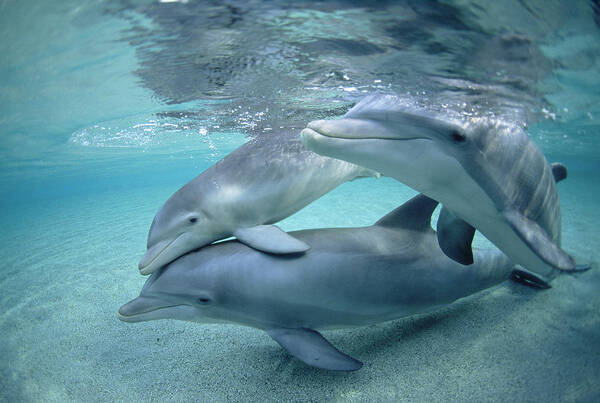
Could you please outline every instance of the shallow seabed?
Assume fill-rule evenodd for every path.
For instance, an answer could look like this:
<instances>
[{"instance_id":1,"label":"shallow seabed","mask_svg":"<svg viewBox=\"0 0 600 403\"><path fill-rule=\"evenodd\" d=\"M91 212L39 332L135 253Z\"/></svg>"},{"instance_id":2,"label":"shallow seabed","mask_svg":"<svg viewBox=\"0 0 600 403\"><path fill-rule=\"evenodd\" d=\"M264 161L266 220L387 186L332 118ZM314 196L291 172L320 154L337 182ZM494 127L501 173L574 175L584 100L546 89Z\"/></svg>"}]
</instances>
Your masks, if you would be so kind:
<instances>
[{"instance_id":1,"label":"shallow seabed","mask_svg":"<svg viewBox=\"0 0 600 403\"><path fill-rule=\"evenodd\" d=\"M558 2L500 2L506 12L471 1L429 2L383 2L377 7L355 2L304 2L292 7L279 2L111 2L65 2L55 5L0 0L0 84L0 358L0 401L417 401L600 401L600 242L598 237L600 185L599 101L598 5L592 1L572 2L567 13ZM252 136L266 135L282 126L291 133L311 119L338 116L364 95L376 91L392 91L421 106L463 115L492 115L530 125L530 134L550 160L566 163L570 176L558 185L563 215L563 247L581 263L593 263L592 271L557 276L549 290L540 291L507 281L433 313L363 328L323 332L336 347L366 364L354 373L334 373L312 368L291 357L263 331L231 325L202 325L168 320L134 324L119 322L116 309L137 295L145 280L136 270L156 210L174 191ZM280 224L285 229L369 225L413 195L414 191L388 178L348 182ZM487 244L478 236L475 244Z\"/></svg>"},{"instance_id":2,"label":"shallow seabed","mask_svg":"<svg viewBox=\"0 0 600 403\"><path fill-rule=\"evenodd\" d=\"M205 401L373 400L444 401L452 400L591 401L600 394L597 376L600 360L598 270L557 277L551 290L539 291L509 282L457 302L437 312L370 327L324 332L334 345L366 364L356 373L333 373L312 368L292 358L262 331L231 325L202 325L172 321L158 321L132 325L119 322L116 317L117 307L138 294L144 281L135 268L143 249L145 230L157 204L177 188L167 185L91 193L32 203L19 203L18 212L2 210L3 233L0 259L3 263L1 328L2 332L2 395L8 401L180 401L194 399ZM411 191L389 179L358 181L344 185L287 221L286 230L308 221L310 226L343 225L351 214L371 222L411 195ZM593 234L600 219L595 201L598 193L598 179L575 174L559 188L564 204L578 207L565 209L565 247L581 261L599 261L598 241L583 234ZM373 207L373 200L380 200L380 191L389 195L385 202Z\"/></svg>"}]
</instances>

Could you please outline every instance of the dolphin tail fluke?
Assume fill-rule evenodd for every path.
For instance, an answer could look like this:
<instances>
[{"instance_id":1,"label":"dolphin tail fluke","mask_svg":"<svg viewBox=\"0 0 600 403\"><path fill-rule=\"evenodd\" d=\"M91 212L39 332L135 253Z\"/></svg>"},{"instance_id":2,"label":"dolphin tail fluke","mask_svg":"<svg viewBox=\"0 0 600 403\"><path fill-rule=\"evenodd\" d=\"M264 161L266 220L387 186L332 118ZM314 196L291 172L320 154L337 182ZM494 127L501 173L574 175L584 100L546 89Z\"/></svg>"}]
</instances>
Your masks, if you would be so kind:
<instances>
[{"instance_id":1,"label":"dolphin tail fluke","mask_svg":"<svg viewBox=\"0 0 600 403\"><path fill-rule=\"evenodd\" d=\"M574 259L560 248L537 223L525 217L514 209L510 209L503 214L508 223L515 232L530 248L538 256L545 262L556 269L566 271L574 271L576 267Z\"/></svg>"},{"instance_id":2,"label":"dolphin tail fluke","mask_svg":"<svg viewBox=\"0 0 600 403\"><path fill-rule=\"evenodd\" d=\"M449 257L459 263L465 265L469 265L473 263L473 252L471 246L475 232L475 228L463 220L457 217L444 206L441 210L437 225L437 236L439 245L442 251Z\"/></svg>"},{"instance_id":3,"label":"dolphin tail fluke","mask_svg":"<svg viewBox=\"0 0 600 403\"><path fill-rule=\"evenodd\" d=\"M275 254L288 254L305 252L310 249L310 246L304 242L290 235L275 225L261 225L253 227L239 229L234 232L234 236L241 242L251 247L260 251Z\"/></svg>"},{"instance_id":4,"label":"dolphin tail fluke","mask_svg":"<svg viewBox=\"0 0 600 403\"><path fill-rule=\"evenodd\" d=\"M363 366L361 362L339 351L332 345L318 332L314 330L305 328L278 328L267 330L267 333L285 349L291 354L308 365L328 370L347 371L354 371L359 369Z\"/></svg>"},{"instance_id":5,"label":"dolphin tail fluke","mask_svg":"<svg viewBox=\"0 0 600 403\"><path fill-rule=\"evenodd\" d=\"M551 168L554 178L557 183L567 178L567 169L565 165L557 162L558 163L553 163L551 164Z\"/></svg>"}]
</instances>

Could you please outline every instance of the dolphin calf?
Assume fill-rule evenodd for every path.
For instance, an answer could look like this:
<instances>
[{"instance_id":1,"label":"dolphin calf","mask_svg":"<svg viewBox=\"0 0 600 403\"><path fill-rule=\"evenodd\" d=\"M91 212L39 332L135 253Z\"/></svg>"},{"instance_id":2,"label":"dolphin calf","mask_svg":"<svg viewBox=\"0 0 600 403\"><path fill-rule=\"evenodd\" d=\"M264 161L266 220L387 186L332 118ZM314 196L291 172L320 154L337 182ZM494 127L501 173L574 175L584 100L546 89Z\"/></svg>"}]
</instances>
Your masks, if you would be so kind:
<instances>
[{"instance_id":1,"label":"dolphin calf","mask_svg":"<svg viewBox=\"0 0 600 403\"><path fill-rule=\"evenodd\" d=\"M302 142L314 152L359 164L394 178L444 204L438 224L438 234L440 245L447 254L461 263L468 264L472 261L470 244L476 228L516 263L541 276L552 276L552 268L569 271L579 269L572 258L560 248L561 236L561 219L558 194L554 178L561 179L567 174L563 165L550 166L539 149L521 128L484 118L473 118L463 123L439 118L422 111L411 111L401 104L397 97L388 95L374 95L363 99L340 120L319 120L310 122L301 134ZM448 233L454 233L454 239L446 239ZM463 238L456 237L459 232Z\"/></svg>"},{"instance_id":2,"label":"dolphin calf","mask_svg":"<svg viewBox=\"0 0 600 403\"><path fill-rule=\"evenodd\" d=\"M464 266L447 257L439 247L435 232L430 225L431 215L438 202L419 194L369 227L307 230L292 232L292 236L312 246L306 253L293 255L276 255L262 253L234 240L213 244L181 257L153 274L147 280L139 296L121 307L117 315L122 321L135 322L163 319L175 319L205 323L234 323L264 330L287 351L307 364L324 369L349 371L359 369L363 364L333 347L317 330L367 325L391 320L434 309L509 279L514 264L498 249L474 250L474 264Z\"/></svg>"},{"instance_id":3,"label":"dolphin calf","mask_svg":"<svg viewBox=\"0 0 600 403\"><path fill-rule=\"evenodd\" d=\"M183 254L218 240L234 236L240 241L252 247L266 252L280 254L304 252L310 246L296 239L272 224L286 218L341 184L359 177L378 176L374 171L342 161L320 156L305 148L297 136L282 132L276 132L247 142L185 185L170 197L156 214L149 230L146 253L139 263L139 271L146 276Z\"/></svg>"}]
</instances>

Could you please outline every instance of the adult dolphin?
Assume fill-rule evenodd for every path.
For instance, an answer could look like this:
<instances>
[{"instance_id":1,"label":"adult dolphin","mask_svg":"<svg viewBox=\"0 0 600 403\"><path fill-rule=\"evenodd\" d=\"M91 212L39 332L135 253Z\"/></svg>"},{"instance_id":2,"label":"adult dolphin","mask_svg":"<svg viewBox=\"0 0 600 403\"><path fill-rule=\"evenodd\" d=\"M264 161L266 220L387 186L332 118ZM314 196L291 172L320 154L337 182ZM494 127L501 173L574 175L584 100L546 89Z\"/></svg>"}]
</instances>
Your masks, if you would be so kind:
<instances>
[{"instance_id":1,"label":"adult dolphin","mask_svg":"<svg viewBox=\"0 0 600 403\"><path fill-rule=\"evenodd\" d=\"M472 261L470 244L476 228L515 262L542 276L552 276L552 268L569 271L578 269L573 259L560 248L561 234L561 219L558 196L554 176L560 179L567 175L563 165L550 166L539 149L520 127L482 118L473 118L463 123L451 120L438 118L422 111L409 111L394 95L373 95L362 100L340 120L319 120L310 122L301 134L302 142L313 151L368 167L398 180L444 204L438 226L439 244L447 254L461 263L468 264ZM462 238L446 239L446 233L462 233Z\"/></svg>"},{"instance_id":2,"label":"adult dolphin","mask_svg":"<svg viewBox=\"0 0 600 403\"><path fill-rule=\"evenodd\" d=\"M218 240L234 236L243 243L259 250L276 254L297 253L309 250L309 245L296 239L272 224L291 215L344 182L360 177L377 176L375 172L346 162L318 155L305 148L296 135L285 132L276 132L249 141L206 170L181 188L168 199L155 216L148 234L147 251L139 263L139 271L146 276L183 254Z\"/></svg>"},{"instance_id":3,"label":"adult dolphin","mask_svg":"<svg viewBox=\"0 0 600 403\"><path fill-rule=\"evenodd\" d=\"M431 215L438 202L419 194L369 227L307 230L290 233L295 237L313 246L306 253L297 255L275 255L262 253L235 241L216 243L186 255L157 271L147 280L139 296L121 307L117 315L122 321L136 322L160 319L175 319L207 323L235 323L264 330L287 351L305 363L324 369L349 371L359 369L362 364L334 348L316 329L330 329L373 324L431 310L507 280L514 264L498 249L475 250L473 265L464 266L447 257L439 248L436 236L430 225Z\"/></svg>"}]
</instances>

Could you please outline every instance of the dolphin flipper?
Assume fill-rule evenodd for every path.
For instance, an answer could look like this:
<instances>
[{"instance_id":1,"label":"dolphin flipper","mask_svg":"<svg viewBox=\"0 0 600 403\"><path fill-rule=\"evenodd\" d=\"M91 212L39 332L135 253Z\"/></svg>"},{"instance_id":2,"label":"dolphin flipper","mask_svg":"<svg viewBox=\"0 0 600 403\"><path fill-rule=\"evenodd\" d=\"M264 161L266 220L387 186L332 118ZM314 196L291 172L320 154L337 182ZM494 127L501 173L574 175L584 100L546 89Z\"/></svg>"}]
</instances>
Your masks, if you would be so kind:
<instances>
[{"instance_id":1,"label":"dolphin flipper","mask_svg":"<svg viewBox=\"0 0 600 403\"><path fill-rule=\"evenodd\" d=\"M327 370L352 371L360 369L363 364L349 356L344 354L338 350L332 345L318 332L314 330L305 328L277 328L266 330L268 334L292 355L309 365Z\"/></svg>"},{"instance_id":2,"label":"dolphin flipper","mask_svg":"<svg viewBox=\"0 0 600 403\"><path fill-rule=\"evenodd\" d=\"M511 277L513 281L521 283L534 288L547 289L551 288L551 286L547 280L541 276L537 274L533 273L522 268L512 270Z\"/></svg>"},{"instance_id":3,"label":"dolphin flipper","mask_svg":"<svg viewBox=\"0 0 600 403\"><path fill-rule=\"evenodd\" d=\"M260 225L252 227L238 229L232 234L241 242L255 249L265 252L275 254L288 254L305 252L310 249L309 245L302 241L293 237L275 225Z\"/></svg>"},{"instance_id":4,"label":"dolphin flipper","mask_svg":"<svg viewBox=\"0 0 600 403\"><path fill-rule=\"evenodd\" d=\"M574 259L560 248L556 243L552 241L544 230L535 222L530 220L514 209L509 209L502 214L515 233L527 244L529 248L545 262L554 268L565 271L576 271L576 265Z\"/></svg>"},{"instance_id":5,"label":"dolphin flipper","mask_svg":"<svg viewBox=\"0 0 600 403\"><path fill-rule=\"evenodd\" d=\"M546 289L551 288L549 281L542 276L526 270L522 268L517 268L512 271L511 275L511 279L514 281L519 282L534 288ZM581 272L589 270L592 266L588 264L578 264L573 271L577 272Z\"/></svg>"},{"instance_id":6,"label":"dolphin flipper","mask_svg":"<svg viewBox=\"0 0 600 403\"><path fill-rule=\"evenodd\" d=\"M465 265L469 265L473 263L473 254L471 246L475 232L475 228L463 220L457 217L444 206L440 213L437 224L437 235L439 246L446 255L457 262Z\"/></svg>"}]
</instances>

